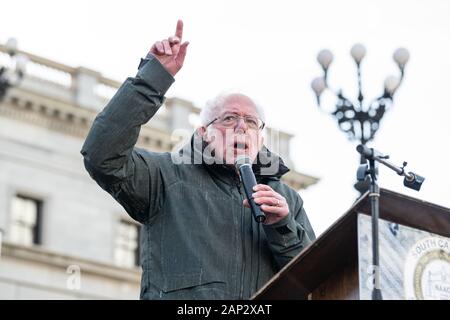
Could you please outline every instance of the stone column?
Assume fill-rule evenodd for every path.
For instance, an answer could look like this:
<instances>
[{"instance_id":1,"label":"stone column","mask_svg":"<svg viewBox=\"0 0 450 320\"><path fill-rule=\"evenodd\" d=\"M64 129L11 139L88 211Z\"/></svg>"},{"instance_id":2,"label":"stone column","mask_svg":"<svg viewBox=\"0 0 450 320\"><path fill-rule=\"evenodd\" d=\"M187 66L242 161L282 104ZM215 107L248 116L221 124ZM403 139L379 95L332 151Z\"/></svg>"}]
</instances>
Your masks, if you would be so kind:
<instances>
[{"instance_id":1,"label":"stone column","mask_svg":"<svg viewBox=\"0 0 450 320\"><path fill-rule=\"evenodd\" d=\"M74 93L74 102L79 105L83 107L99 111L104 107L101 102L95 90L98 84L98 80L101 76L100 73L80 66L72 76L72 89Z\"/></svg>"}]
</instances>

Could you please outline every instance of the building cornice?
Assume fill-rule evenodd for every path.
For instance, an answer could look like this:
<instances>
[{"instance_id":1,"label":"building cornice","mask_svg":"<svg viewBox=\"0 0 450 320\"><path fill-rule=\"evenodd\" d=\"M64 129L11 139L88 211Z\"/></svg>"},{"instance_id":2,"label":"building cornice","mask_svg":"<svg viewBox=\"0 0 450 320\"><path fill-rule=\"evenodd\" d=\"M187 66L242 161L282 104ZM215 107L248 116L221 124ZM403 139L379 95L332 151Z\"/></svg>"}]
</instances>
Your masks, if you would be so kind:
<instances>
[{"instance_id":1,"label":"building cornice","mask_svg":"<svg viewBox=\"0 0 450 320\"><path fill-rule=\"evenodd\" d=\"M81 139L85 139L94 120L97 114L95 111L82 108L76 106L60 100L47 98L36 95L34 92L23 89L16 88L10 92L0 104L0 115L16 120L21 121L53 131L72 136ZM171 141L174 137L162 130L148 126L143 126L136 146L151 149L159 152L170 151L178 141Z\"/></svg>"},{"instance_id":2,"label":"building cornice","mask_svg":"<svg viewBox=\"0 0 450 320\"><path fill-rule=\"evenodd\" d=\"M1 259L6 259L10 258L20 260L27 263L34 263L41 264L47 267L61 268L65 270L70 266L78 266L80 269L82 274L88 275L88 274L111 279L118 281L130 282L136 284L140 283L141 272L139 268L124 268L96 261L54 252L38 246L24 246L4 241L3 240L1 251L2 254Z\"/></svg>"}]
</instances>

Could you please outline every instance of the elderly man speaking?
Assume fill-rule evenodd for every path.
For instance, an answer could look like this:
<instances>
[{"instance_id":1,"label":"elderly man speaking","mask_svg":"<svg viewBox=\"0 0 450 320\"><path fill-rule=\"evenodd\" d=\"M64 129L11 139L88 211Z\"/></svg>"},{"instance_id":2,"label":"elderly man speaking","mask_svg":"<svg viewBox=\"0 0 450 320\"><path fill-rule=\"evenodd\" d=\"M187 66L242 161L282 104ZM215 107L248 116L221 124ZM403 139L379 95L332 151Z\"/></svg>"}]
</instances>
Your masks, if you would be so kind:
<instances>
[{"instance_id":1,"label":"elderly man speaking","mask_svg":"<svg viewBox=\"0 0 450 320\"><path fill-rule=\"evenodd\" d=\"M189 42L182 42L183 23L180 19L177 24L175 35L153 44L146 58L142 59L136 77L127 79L104 109L96 118L81 151L87 171L98 184L123 206L129 215L142 224L141 250L142 274L140 299L247 299L316 237L303 207L303 202L297 192L279 180L289 170L280 158L263 146L262 132L264 125L262 109L244 94L221 95L206 105L201 114L202 126L195 131L190 142L176 153L157 153L136 148L140 127L151 119L164 102L164 95L174 81L174 77L183 65ZM254 188L252 197L267 217L263 224L254 220L242 187L242 183L234 164L237 156L247 155L253 162L252 166L258 183Z\"/></svg>"}]
</instances>

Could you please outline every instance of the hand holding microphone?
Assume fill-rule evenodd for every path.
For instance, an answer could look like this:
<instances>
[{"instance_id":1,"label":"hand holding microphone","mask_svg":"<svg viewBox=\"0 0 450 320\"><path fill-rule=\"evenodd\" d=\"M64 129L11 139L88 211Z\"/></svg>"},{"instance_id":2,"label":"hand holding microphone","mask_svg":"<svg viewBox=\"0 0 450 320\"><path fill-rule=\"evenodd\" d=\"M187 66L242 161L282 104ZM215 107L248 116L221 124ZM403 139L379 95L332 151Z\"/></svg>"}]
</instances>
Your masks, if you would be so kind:
<instances>
[{"instance_id":1,"label":"hand holding microphone","mask_svg":"<svg viewBox=\"0 0 450 320\"><path fill-rule=\"evenodd\" d=\"M255 221L262 222L267 225L273 224L286 217L289 213L289 208L285 198L274 190L269 186L264 184L257 184L256 179L252 170L252 160L247 156L243 155L236 158L235 165L239 172L245 190L246 198L243 203L245 207L249 207L252 211Z\"/></svg>"}]
</instances>

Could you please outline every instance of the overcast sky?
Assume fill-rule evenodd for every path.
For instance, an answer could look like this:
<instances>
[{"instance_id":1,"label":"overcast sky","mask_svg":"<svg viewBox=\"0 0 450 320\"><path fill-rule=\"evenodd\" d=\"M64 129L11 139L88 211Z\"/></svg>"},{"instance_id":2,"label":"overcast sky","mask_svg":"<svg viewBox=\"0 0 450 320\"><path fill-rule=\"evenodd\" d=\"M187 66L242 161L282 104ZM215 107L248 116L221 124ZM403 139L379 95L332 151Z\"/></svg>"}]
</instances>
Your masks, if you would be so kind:
<instances>
[{"instance_id":1,"label":"overcast sky","mask_svg":"<svg viewBox=\"0 0 450 320\"><path fill-rule=\"evenodd\" d=\"M405 81L396 94L393 108L385 115L376 139L369 145L390 155L393 163L400 165L405 159L409 163L407 168L426 177L420 193L403 187L403 179L388 169L380 168L380 186L450 208L449 142L450 134L449 118L450 28L450 1L379 0L375 1L352 0L344 1L321 0L311 1L110 1L49 1L32 1L16 0L3 3L0 24L0 42L4 43L9 37L17 37L21 49L73 66L83 66L97 70L107 76L120 81L135 74L140 57L145 55L153 42L172 35L178 18L183 18L185 27L184 38L190 42L185 66L176 77L176 82L168 92L168 96L178 96L192 101L199 107L222 90L239 90L251 96L265 107L268 125L295 134L290 149L297 171L321 178L319 183L301 192L308 215L317 234L321 233L349 208L357 195L353 188L359 159L355 149L356 143L348 141L331 116L318 110L310 85L312 79L322 73L315 56L322 48L330 48L335 58L330 69L330 84L354 100L356 89L356 72L349 51L353 43L362 42L369 52L363 62L363 89L368 101L381 93L384 79L389 75L399 75L392 57L395 48L404 47L410 51L411 58L406 68ZM325 100L324 109L332 110L334 101L330 96Z\"/></svg>"}]
</instances>

